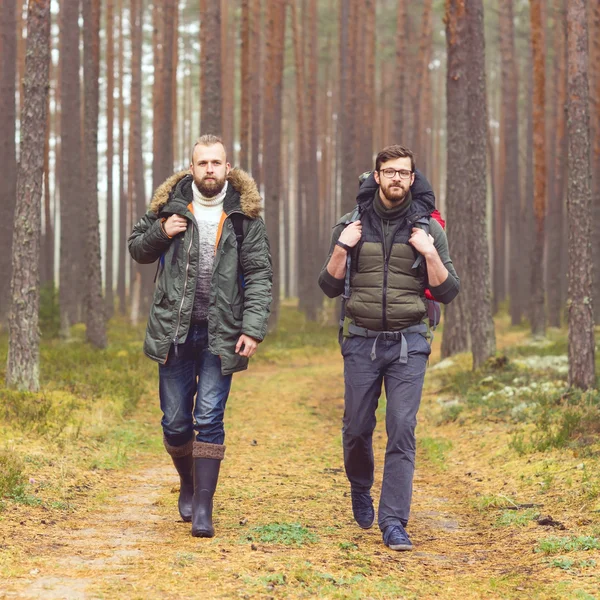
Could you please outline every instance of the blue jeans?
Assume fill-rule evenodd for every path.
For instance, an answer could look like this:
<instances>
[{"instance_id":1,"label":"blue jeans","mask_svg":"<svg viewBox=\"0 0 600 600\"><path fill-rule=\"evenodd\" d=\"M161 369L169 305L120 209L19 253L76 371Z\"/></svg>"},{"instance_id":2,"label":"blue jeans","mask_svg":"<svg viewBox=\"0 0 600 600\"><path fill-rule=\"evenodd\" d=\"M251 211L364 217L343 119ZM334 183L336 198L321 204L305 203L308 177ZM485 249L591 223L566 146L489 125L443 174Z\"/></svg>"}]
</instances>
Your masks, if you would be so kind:
<instances>
[{"instance_id":1,"label":"blue jeans","mask_svg":"<svg viewBox=\"0 0 600 600\"><path fill-rule=\"evenodd\" d=\"M167 363L159 366L159 388L160 404L163 415L161 423L166 441L173 446L179 446L189 442L196 430L196 441L223 445L225 435L223 421L226 402L230 391L232 375L221 375L221 359L208 350L208 329L206 323L191 325L185 342L178 345L176 353L173 345L170 350Z\"/></svg>"}]
</instances>

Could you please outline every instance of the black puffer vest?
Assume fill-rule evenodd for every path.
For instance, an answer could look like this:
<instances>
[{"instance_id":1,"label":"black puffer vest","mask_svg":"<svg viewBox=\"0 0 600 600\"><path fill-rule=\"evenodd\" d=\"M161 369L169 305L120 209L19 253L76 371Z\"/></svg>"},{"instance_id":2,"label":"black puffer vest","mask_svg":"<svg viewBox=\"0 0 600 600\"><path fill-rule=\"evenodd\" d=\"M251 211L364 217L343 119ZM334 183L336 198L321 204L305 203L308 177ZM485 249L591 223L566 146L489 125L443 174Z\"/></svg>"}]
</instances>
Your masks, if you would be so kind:
<instances>
[{"instance_id":1,"label":"black puffer vest","mask_svg":"<svg viewBox=\"0 0 600 600\"><path fill-rule=\"evenodd\" d=\"M424 295L426 282L424 267L412 268L419 253L407 242L418 219L429 217L434 208L427 195L422 194L418 188L412 190L412 202L407 214L389 226L395 228L392 247L386 256L385 248L384 224L373 208L373 198L378 188L363 184L357 198L362 226L362 239L351 254L350 297L346 305L346 317L357 326L377 331L396 331L421 323L427 314Z\"/></svg>"}]
</instances>

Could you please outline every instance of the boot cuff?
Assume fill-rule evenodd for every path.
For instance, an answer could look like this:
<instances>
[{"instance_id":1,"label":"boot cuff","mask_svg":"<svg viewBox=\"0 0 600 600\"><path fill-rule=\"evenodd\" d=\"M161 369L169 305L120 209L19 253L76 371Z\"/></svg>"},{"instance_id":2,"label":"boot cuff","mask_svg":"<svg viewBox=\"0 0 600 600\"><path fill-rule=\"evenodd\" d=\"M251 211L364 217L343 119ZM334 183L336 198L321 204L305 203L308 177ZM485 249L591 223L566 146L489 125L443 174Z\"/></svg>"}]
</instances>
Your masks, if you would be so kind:
<instances>
[{"instance_id":1,"label":"boot cuff","mask_svg":"<svg viewBox=\"0 0 600 600\"><path fill-rule=\"evenodd\" d=\"M193 458L208 458L212 459L221 460L224 458L225 450L226 446L224 445L207 443L203 442L199 442L195 441L193 445Z\"/></svg>"},{"instance_id":2,"label":"boot cuff","mask_svg":"<svg viewBox=\"0 0 600 600\"><path fill-rule=\"evenodd\" d=\"M180 446L171 446L163 436L163 442L166 450L172 457L177 458L183 457L192 454L193 446L194 442L193 438L184 444Z\"/></svg>"}]
</instances>

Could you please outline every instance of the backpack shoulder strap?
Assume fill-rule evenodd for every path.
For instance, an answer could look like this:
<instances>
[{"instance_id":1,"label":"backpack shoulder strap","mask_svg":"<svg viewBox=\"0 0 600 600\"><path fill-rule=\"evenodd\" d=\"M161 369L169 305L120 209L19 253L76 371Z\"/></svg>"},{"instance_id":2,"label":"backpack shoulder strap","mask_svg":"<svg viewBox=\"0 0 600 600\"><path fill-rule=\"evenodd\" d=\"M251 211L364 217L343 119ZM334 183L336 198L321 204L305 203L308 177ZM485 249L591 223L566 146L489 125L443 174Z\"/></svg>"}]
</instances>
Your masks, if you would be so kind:
<instances>
[{"instance_id":1,"label":"backpack shoulder strap","mask_svg":"<svg viewBox=\"0 0 600 600\"><path fill-rule=\"evenodd\" d=\"M350 281L351 259L351 252L348 251L346 261L346 270L344 288L344 293L342 294L341 305L341 311L340 324L343 328L345 319L346 307L346 303L350 296ZM358 205L356 207L348 219L343 223L346 226L360 219L360 209Z\"/></svg>"},{"instance_id":2,"label":"backpack shoulder strap","mask_svg":"<svg viewBox=\"0 0 600 600\"><path fill-rule=\"evenodd\" d=\"M413 222L413 226L418 228L424 230L426 234L429 234L430 226L430 216L421 216ZM420 253L416 259L412 266L412 270L418 268L423 262L423 257Z\"/></svg>"}]
</instances>

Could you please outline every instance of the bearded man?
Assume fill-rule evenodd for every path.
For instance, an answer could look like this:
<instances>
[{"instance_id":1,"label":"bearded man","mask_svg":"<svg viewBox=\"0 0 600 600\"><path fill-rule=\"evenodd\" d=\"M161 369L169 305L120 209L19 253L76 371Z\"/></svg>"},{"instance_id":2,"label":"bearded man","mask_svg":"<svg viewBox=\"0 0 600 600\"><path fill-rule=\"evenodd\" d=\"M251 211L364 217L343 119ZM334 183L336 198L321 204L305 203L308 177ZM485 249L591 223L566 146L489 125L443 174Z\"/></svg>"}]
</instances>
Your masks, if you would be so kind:
<instances>
[{"instance_id":1,"label":"bearded man","mask_svg":"<svg viewBox=\"0 0 600 600\"><path fill-rule=\"evenodd\" d=\"M255 183L249 175L238 169L231 169L222 140L214 135L204 135L194 144L189 172L183 171L172 176L156 190L148 211L134 227L128 241L130 255L139 263L158 262L155 291L147 327L144 349L145 355L159 363L159 389L164 444L180 477L179 511L182 519L192 523L192 536L213 537L213 499L225 450L224 415L233 373L247 368L249 360L266 334L271 301L272 265L265 225L261 217L261 199Z\"/></svg>"},{"instance_id":2,"label":"bearded man","mask_svg":"<svg viewBox=\"0 0 600 600\"><path fill-rule=\"evenodd\" d=\"M385 147L377 156L374 173L360 187L356 214L343 216L333 230L330 253L319 277L319 285L328 297L344 296L341 328L341 351L344 359L345 407L342 432L345 469L350 483L353 514L359 526L368 530L375 522L375 511L370 491L374 480L373 432L376 424L376 411L383 383L386 391L386 430L388 436L378 514L378 522L385 545L394 550L411 550L413 545L406 531L411 503L415 456L415 430L426 366L430 352L430 338L425 292L428 288L438 302L449 303L459 292L459 281L449 256L446 236L440 224L431 215L435 208L431 188L420 173L415 184L415 160L411 151L399 145Z\"/></svg>"}]
</instances>

